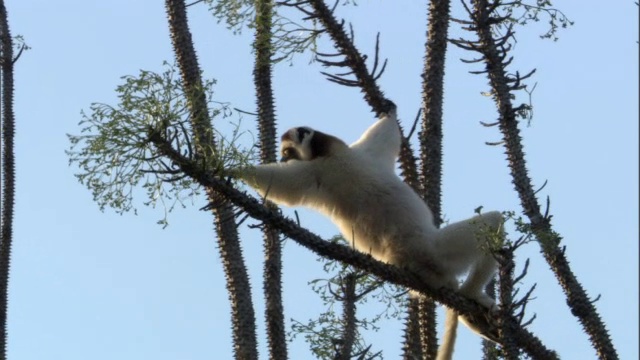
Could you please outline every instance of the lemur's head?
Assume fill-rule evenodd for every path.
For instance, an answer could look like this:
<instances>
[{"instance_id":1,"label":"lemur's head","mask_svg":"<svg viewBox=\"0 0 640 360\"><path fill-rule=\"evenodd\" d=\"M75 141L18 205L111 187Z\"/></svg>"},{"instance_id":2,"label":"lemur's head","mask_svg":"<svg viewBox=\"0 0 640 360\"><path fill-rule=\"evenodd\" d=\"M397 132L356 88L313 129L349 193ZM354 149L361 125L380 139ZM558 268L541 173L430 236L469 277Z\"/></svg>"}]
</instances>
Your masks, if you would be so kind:
<instances>
[{"instance_id":1,"label":"lemur's head","mask_svg":"<svg viewBox=\"0 0 640 360\"><path fill-rule=\"evenodd\" d=\"M335 149L335 145L347 146L343 141L333 136L312 129L308 127L298 127L290 129L281 136L281 162L287 162L291 160L310 161L320 157L325 157L330 155Z\"/></svg>"}]
</instances>

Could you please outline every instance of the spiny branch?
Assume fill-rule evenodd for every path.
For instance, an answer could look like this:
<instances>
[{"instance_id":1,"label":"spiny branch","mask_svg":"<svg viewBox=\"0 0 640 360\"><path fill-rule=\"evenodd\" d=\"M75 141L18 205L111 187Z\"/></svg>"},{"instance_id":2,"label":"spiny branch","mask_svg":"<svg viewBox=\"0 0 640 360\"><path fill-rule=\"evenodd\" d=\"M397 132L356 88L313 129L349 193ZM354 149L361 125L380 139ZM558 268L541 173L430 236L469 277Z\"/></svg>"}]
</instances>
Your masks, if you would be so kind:
<instances>
[{"instance_id":1,"label":"spiny branch","mask_svg":"<svg viewBox=\"0 0 640 360\"><path fill-rule=\"evenodd\" d=\"M0 360L7 360L7 344L8 326L7 322L8 302L8 287L11 257L13 220L15 197L15 158L14 151L15 117L13 109L14 82L13 73L14 60L13 53L13 45L8 22L8 16L4 1L0 0L0 64L2 92L0 102L2 109L1 119L2 127L2 188L0 196L2 197L1 209L0 252L0 327Z\"/></svg>"},{"instance_id":2,"label":"spiny branch","mask_svg":"<svg viewBox=\"0 0 640 360\"><path fill-rule=\"evenodd\" d=\"M499 266L499 271L500 309L498 310L499 336L502 347L502 354L506 360L517 360L519 356L518 348L511 335L518 324L512 317L513 309L513 287L514 281L513 276L515 265L513 257L513 249L503 248L494 253Z\"/></svg>"},{"instance_id":3,"label":"spiny branch","mask_svg":"<svg viewBox=\"0 0 640 360\"><path fill-rule=\"evenodd\" d=\"M440 226L442 221L441 200L442 156L442 115L445 59L447 46L450 6L450 0L430 0L427 18L428 26L425 47L425 55L422 76L422 111L424 115L419 136L421 165L419 179L424 191L420 194L432 211L436 226ZM436 317L435 305L431 299L421 298L420 324L422 352L427 358L435 358L437 354Z\"/></svg>"},{"instance_id":4,"label":"spiny branch","mask_svg":"<svg viewBox=\"0 0 640 360\"><path fill-rule=\"evenodd\" d=\"M234 347L235 358L250 360L258 360L255 315L251 297L250 285L241 247L239 242L237 225L231 204L209 188L205 187L209 201L216 204L212 209L219 248L226 277L227 288L231 306ZM166 0L165 5L169 23L170 33L176 59L180 69L183 86L186 93L194 142L195 163L201 164L208 159L212 158L215 146L210 116L200 70L188 23L185 4L184 0Z\"/></svg>"},{"instance_id":5,"label":"spiny branch","mask_svg":"<svg viewBox=\"0 0 640 360\"><path fill-rule=\"evenodd\" d=\"M506 34L496 37L492 31L492 26L506 22L505 18L496 14L495 10L504 4L500 1L472 0L473 10L465 5L472 21L467 29L477 34L478 41L471 41L460 39L451 42L464 49L480 53L486 68L478 73L485 73L489 79L499 116L499 128L502 133L513 184L520 198L522 208L530 221L532 230L541 246L542 252L559 282L567 298L567 303L582 325L598 355L602 359L618 359L617 353L612 343L608 332L595 307L571 270L563 250L559 246L561 238L551 227L551 216L542 213L529 177L518 127L518 111L523 109L512 105L513 92L522 89L521 81L534 73L531 72L524 76L508 74L506 70L512 59L508 57L510 45L507 41L513 37L513 27L506 23Z\"/></svg>"},{"instance_id":6,"label":"spiny branch","mask_svg":"<svg viewBox=\"0 0 640 360\"><path fill-rule=\"evenodd\" d=\"M273 5L271 0L260 0L255 2L256 10L254 48L255 52L255 58L253 74L257 97L257 108L261 159L263 163L271 163L276 161L276 129L274 103L272 84L272 59L273 47L272 36L273 14ZM270 360L284 360L288 358L287 351L284 318L284 311L282 303L282 250L279 233L273 228L267 226L263 227L264 240L264 262L263 291L265 295L265 313Z\"/></svg>"},{"instance_id":7,"label":"spiny branch","mask_svg":"<svg viewBox=\"0 0 640 360\"><path fill-rule=\"evenodd\" d=\"M413 273L381 262L374 259L370 256L356 251L346 246L327 241L301 227L294 221L283 216L277 211L264 206L260 201L236 189L227 181L216 176L205 169L202 164L186 158L172 148L170 143L163 138L162 133L149 128L149 139L157 148L158 152L162 154L178 165L184 172L201 185L218 193L226 199L242 209L253 218L279 230L282 234L292 239L320 256L330 259L340 261L377 276L383 280L423 292L438 301L452 308L484 328L483 333L496 333L497 325L491 314L477 303L462 297L451 290L444 288L436 289L426 284ZM545 348L541 341L526 329L516 328L513 337L516 343L534 359L557 359L555 352Z\"/></svg>"},{"instance_id":8,"label":"spiny branch","mask_svg":"<svg viewBox=\"0 0 640 360\"><path fill-rule=\"evenodd\" d=\"M335 357L336 360L350 360L356 336L357 327L356 326L356 303L358 299L356 292L357 273L353 272L349 272L344 278L342 289L342 295L336 297L342 302L343 312L342 320L345 324L341 341L341 345Z\"/></svg>"}]
</instances>

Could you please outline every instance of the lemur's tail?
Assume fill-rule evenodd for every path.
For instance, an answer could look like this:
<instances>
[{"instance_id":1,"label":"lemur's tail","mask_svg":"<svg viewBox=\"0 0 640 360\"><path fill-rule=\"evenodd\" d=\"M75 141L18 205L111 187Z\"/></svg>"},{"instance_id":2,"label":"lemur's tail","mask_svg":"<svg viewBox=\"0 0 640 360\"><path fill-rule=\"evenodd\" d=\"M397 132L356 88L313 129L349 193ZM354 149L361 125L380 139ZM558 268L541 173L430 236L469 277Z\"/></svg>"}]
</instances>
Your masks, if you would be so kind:
<instances>
[{"instance_id":1,"label":"lemur's tail","mask_svg":"<svg viewBox=\"0 0 640 360\"><path fill-rule=\"evenodd\" d=\"M456 339L457 335L458 315L456 311L448 308L446 308L445 324L443 336L442 343L439 348L436 360L451 360L453 353Z\"/></svg>"}]
</instances>

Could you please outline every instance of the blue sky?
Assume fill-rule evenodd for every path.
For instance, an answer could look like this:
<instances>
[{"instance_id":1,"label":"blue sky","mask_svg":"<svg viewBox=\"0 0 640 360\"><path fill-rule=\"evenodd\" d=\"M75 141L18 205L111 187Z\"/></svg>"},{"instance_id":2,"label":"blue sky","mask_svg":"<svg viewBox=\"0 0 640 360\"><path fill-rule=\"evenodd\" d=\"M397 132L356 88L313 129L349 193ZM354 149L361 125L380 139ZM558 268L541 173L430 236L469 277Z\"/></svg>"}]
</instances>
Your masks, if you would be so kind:
<instances>
[{"instance_id":1,"label":"blue sky","mask_svg":"<svg viewBox=\"0 0 640 360\"><path fill-rule=\"evenodd\" d=\"M116 103L114 90L123 75L135 75L141 69L160 72L164 61L173 59L162 1L54 1L6 1L12 33L23 35L31 48L16 64L17 173L18 180L9 309L9 355L11 359L231 359L227 295L210 214L198 210L206 201L194 198L194 205L171 213L167 229L155 224L163 210L140 207L137 215L100 212L89 191L76 181L64 151L69 146L65 133L79 133L80 112L94 102ZM571 266L590 296L603 295L596 305L623 360L638 358L638 8L633 1L617 1L601 5L572 2L556 4L576 23L555 42L537 39L544 25L519 29L512 71L525 72L535 67L534 118L530 127L523 125L522 133L530 174L536 187L549 180L540 197L550 196L554 228L563 236ZM483 145L501 139L497 129L481 127L479 121L491 122L497 117L492 102L479 94L488 89L485 78L466 73L479 68L458 61L465 54L453 47L447 57L445 101L443 208L445 219L458 220L471 216L475 207L500 210L521 210L507 171L503 148ZM353 21L358 46L369 54L380 30L382 55L390 60L379 85L399 107L399 115L408 128L419 107L426 9L423 2L362 1L358 7L339 7L338 13ZM303 53L291 65L283 63L275 67L274 80L279 132L298 125L309 125L352 142L375 119L357 90L329 84L319 73L322 68ZM251 75L251 32L235 37L199 6L189 12L199 58L205 76L217 78L216 99L249 111L256 107ZM575 319L569 314L562 291L533 243L517 254L520 267L528 257L533 264L523 286L537 283L536 298L527 309L538 316L530 329L565 359L586 359L596 357ZM289 240L284 246L284 317L305 321L322 307L306 282L323 276L317 257ZM262 250L260 233L243 229L242 243L250 273L260 335L263 339L261 282ZM391 359L398 358L400 347L400 321L392 321L369 339ZM479 358L479 338L463 328L456 351L456 359ZM328 238L338 232L328 220L305 210L301 223ZM310 358L304 342L299 339L290 344L291 359ZM465 36L454 24L450 31L452 37ZM261 358L266 358L265 341L260 341ZM460 14L460 3L452 4L453 14ZM256 129L250 118L244 117L246 127ZM332 50L325 41L321 50Z\"/></svg>"}]
</instances>

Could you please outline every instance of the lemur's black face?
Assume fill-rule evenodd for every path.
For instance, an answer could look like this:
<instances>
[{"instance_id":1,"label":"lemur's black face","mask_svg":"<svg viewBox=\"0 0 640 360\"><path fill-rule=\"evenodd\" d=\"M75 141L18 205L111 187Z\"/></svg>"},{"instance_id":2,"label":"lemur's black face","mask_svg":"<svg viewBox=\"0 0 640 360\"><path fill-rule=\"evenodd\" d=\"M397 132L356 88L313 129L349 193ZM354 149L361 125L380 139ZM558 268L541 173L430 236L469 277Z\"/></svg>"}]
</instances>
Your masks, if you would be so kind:
<instances>
[{"instance_id":1,"label":"lemur's black face","mask_svg":"<svg viewBox=\"0 0 640 360\"><path fill-rule=\"evenodd\" d=\"M307 127L297 127L289 130L282 136L281 155L281 162L286 162L290 160L310 161L320 157L328 156L330 152L331 144L337 142L342 142L334 137Z\"/></svg>"},{"instance_id":2,"label":"lemur's black face","mask_svg":"<svg viewBox=\"0 0 640 360\"><path fill-rule=\"evenodd\" d=\"M286 162L290 160L312 160L312 152L310 148L311 140L314 136L314 132L312 129L305 127L299 127L297 128L293 128L289 130L282 136L281 155L280 162Z\"/></svg>"}]
</instances>

